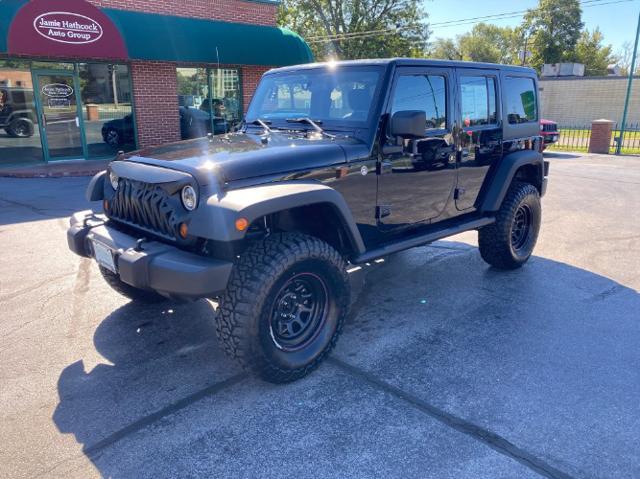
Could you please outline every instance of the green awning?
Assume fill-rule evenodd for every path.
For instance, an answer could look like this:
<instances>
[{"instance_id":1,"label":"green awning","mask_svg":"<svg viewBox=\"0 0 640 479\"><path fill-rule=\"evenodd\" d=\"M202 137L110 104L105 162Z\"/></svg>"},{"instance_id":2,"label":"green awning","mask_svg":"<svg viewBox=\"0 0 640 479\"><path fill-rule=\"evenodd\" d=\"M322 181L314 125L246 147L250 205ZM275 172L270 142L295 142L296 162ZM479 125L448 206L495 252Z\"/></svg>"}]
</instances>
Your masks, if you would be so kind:
<instances>
[{"instance_id":1,"label":"green awning","mask_svg":"<svg viewBox=\"0 0 640 479\"><path fill-rule=\"evenodd\" d=\"M112 21L124 41L129 59L140 60L237 65L281 66L312 62L313 58L310 48L300 36L286 29L268 26L216 21L105 8L100 11ZM9 52L8 37L10 26L19 9L28 3L24 0L0 0L0 53ZM78 47L71 56L77 57L82 55ZM55 7L56 1L51 1L48 5ZM57 51L53 56L64 56ZM93 57L88 53L87 58Z\"/></svg>"},{"instance_id":2,"label":"green awning","mask_svg":"<svg viewBox=\"0 0 640 479\"><path fill-rule=\"evenodd\" d=\"M239 64L280 66L312 62L313 58L310 48L300 36L286 29L266 26L224 22L111 9L103 9L123 35L130 59L203 63Z\"/></svg>"}]
</instances>

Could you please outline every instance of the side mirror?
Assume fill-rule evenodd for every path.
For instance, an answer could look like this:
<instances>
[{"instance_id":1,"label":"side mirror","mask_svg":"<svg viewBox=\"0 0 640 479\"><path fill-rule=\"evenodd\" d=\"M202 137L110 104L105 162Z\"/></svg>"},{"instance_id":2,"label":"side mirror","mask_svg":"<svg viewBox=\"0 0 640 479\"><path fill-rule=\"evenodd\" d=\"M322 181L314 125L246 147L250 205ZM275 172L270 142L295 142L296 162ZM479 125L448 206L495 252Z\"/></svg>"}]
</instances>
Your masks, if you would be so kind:
<instances>
[{"instance_id":1,"label":"side mirror","mask_svg":"<svg viewBox=\"0 0 640 479\"><path fill-rule=\"evenodd\" d=\"M390 123L390 131L391 135L406 138L421 138L425 136L426 120L426 114L424 111L412 110L407 110L405 111L398 111L392 115Z\"/></svg>"}]
</instances>

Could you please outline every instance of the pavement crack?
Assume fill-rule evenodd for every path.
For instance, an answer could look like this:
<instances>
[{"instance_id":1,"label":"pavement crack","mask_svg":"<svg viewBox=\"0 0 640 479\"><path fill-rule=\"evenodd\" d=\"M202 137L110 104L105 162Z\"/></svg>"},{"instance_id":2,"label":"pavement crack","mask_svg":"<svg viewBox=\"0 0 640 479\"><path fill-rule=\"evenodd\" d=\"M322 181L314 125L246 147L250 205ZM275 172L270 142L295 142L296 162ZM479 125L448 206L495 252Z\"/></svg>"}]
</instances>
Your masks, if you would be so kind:
<instances>
[{"instance_id":1,"label":"pavement crack","mask_svg":"<svg viewBox=\"0 0 640 479\"><path fill-rule=\"evenodd\" d=\"M44 286L50 285L59 280L78 273L71 272L48 278L35 284L19 290L9 293L0 296L0 302L2 302L13 299L26 293L34 291Z\"/></svg>"},{"instance_id":2,"label":"pavement crack","mask_svg":"<svg viewBox=\"0 0 640 479\"><path fill-rule=\"evenodd\" d=\"M93 458L106 448L112 445L126 437L139 431L158 421L179 411L205 398L239 383L243 380L248 377L248 373L240 373L220 382L214 384L192 394L138 420L113 433L105 438L91 445L85 447L83 451L87 457Z\"/></svg>"},{"instance_id":3,"label":"pavement crack","mask_svg":"<svg viewBox=\"0 0 640 479\"><path fill-rule=\"evenodd\" d=\"M19 207L27 209L32 212L38 215L49 218L57 218L61 215L59 213L57 214L47 213L47 211L72 212L75 210L67 208L52 209L46 208L48 209L39 208L33 205L12 200L0 197L0 201L4 202L10 205Z\"/></svg>"},{"instance_id":4,"label":"pavement crack","mask_svg":"<svg viewBox=\"0 0 640 479\"><path fill-rule=\"evenodd\" d=\"M556 468L515 445L503 437L493 432L464 419L456 416L432 405L418 397L391 384L358 367L343 361L335 357L329 357L328 361L347 373L361 380L370 386L393 396L401 400L445 425L474 439L483 443L503 455L517 461L538 474L551 479L573 479L570 475Z\"/></svg>"}]
</instances>

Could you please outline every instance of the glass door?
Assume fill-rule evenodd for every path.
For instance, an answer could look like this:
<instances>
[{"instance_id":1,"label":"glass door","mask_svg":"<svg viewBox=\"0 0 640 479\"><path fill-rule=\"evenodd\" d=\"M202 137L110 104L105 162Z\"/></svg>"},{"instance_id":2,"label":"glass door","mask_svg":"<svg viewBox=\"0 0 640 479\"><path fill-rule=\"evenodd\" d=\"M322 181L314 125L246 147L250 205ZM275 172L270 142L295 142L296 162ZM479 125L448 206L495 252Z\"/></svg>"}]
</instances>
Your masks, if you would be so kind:
<instances>
[{"instance_id":1,"label":"glass door","mask_svg":"<svg viewBox=\"0 0 640 479\"><path fill-rule=\"evenodd\" d=\"M82 127L76 85L73 73L36 73L37 92L36 96L40 119L40 126L45 152L45 160L50 161L64 159L79 159L85 157L84 150Z\"/></svg>"}]
</instances>

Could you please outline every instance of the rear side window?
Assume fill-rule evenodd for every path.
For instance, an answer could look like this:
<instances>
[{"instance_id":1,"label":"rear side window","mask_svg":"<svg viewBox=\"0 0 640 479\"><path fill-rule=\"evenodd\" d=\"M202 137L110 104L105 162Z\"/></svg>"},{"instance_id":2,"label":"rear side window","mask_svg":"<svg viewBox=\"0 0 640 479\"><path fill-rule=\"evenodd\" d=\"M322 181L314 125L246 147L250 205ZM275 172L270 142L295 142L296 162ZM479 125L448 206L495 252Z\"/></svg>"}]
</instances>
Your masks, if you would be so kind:
<instances>
[{"instance_id":1,"label":"rear side window","mask_svg":"<svg viewBox=\"0 0 640 479\"><path fill-rule=\"evenodd\" d=\"M495 81L493 77L479 76L461 76L460 82L462 121L465 127L469 127L493 124L497 122Z\"/></svg>"},{"instance_id":2,"label":"rear side window","mask_svg":"<svg viewBox=\"0 0 640 479\"><path fill-rule=\"evenodd\" d=\"M509 124L517 124L537 121L536 94L535 84L533 78L517 77L508 77L505 78L506 103L505 107Z\"/></svg>"},{"instance_id":3,"label":"rear side window","mask_svg":"<svg viewBox=\"0 0 640 479\"><path fill-rule=\"evenodd\" d=\"M398 78L392 101L392 114L398 111L413 110L421 110L426 112L426 129L446 129L446 80L444 76L438 75L403 75Z\"/></svg>"}]
</instances>

